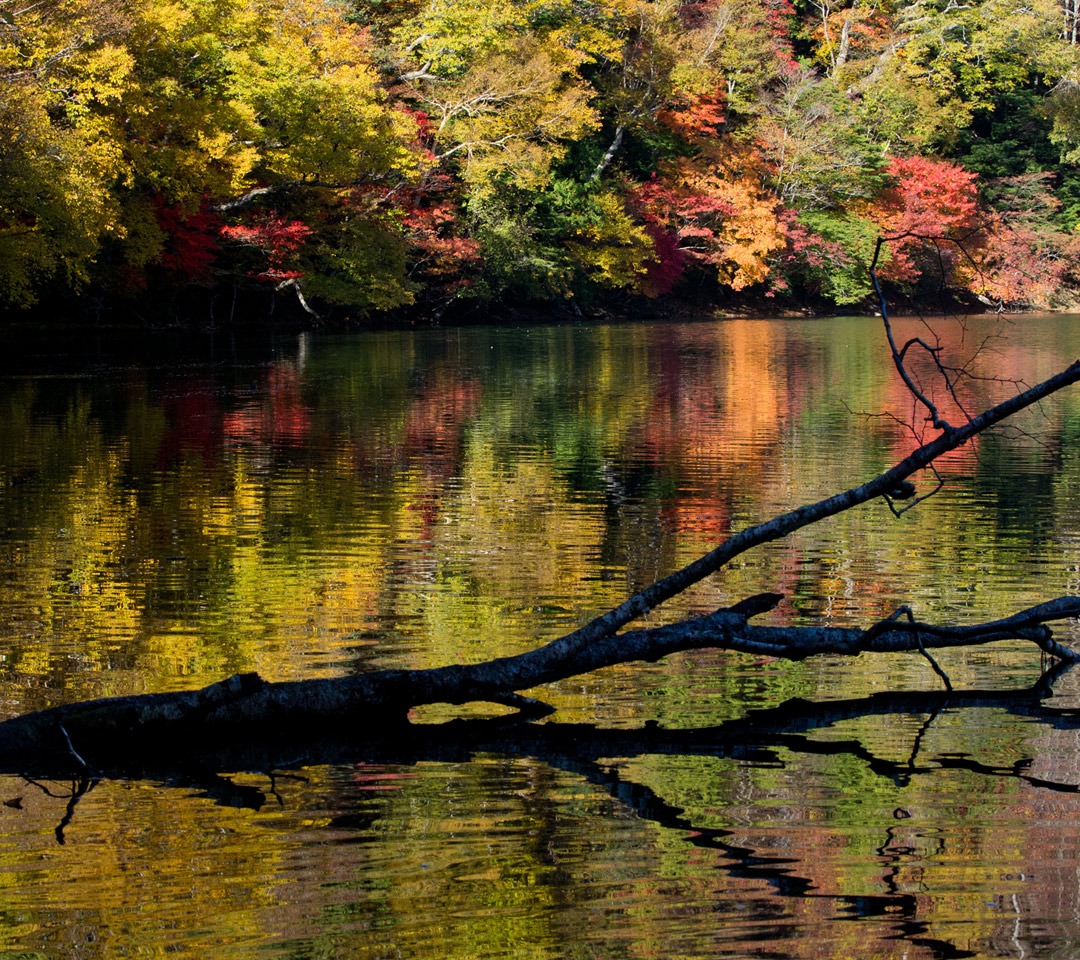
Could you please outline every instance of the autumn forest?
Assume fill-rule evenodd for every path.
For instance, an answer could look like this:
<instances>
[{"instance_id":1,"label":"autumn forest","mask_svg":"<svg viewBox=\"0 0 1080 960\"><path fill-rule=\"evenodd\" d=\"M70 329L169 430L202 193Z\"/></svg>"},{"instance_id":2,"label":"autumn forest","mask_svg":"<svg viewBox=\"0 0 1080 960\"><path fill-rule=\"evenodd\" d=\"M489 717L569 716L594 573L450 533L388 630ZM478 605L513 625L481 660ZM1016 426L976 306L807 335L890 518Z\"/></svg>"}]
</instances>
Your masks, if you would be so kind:
<instances>
[{"instance_id":1,"label":"autumn forest","mask_svg":"<svg viewBox=\"0 0 1080 960\"><path fill-rule=\"evenodd\" d=\"M974 0L701 0L0 0L0 303L9 314L56 301L144 314L162 302L208 307L220 319L247 305L358 319L398 315L443 316L503 304L536 304L575 315L612 305L689 300L854 312L871 304L867 267L879 238L891 238L879 270L892 296L926 301L946 283L957 298L994 308L1062 308L1080 300L1080 11L1075 0Z\"/></svg>"}]
</instances>

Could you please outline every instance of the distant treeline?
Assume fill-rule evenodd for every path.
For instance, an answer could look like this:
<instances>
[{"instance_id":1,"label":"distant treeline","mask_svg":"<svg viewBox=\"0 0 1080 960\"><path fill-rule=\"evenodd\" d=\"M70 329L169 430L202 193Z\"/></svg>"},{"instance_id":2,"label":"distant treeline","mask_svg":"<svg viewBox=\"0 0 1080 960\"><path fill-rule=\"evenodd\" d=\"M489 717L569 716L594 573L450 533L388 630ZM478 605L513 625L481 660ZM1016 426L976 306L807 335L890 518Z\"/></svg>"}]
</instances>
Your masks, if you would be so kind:
<instances>
[{"instance_id":1,"label":"distant treeline","mask_svg":"<svg viewBox=\"0 0 1080 960\"><path fill-rule=\"evenodd\" d=\"M555 303L577 310L628 298L691 294L856 309L871 302L867 266L879 236L892 237L881 272L893 291L917 296L945 281L962 296L1008 307L1067 307L1080 299L1080 2L1076 0L703 0L0 0L0 306L13 309L64 296L144 310L197 293L224 313L250 290L274 291L307 310L359 317L405 309L436 314L462 303Z\"/></svg>"}]
</instances>

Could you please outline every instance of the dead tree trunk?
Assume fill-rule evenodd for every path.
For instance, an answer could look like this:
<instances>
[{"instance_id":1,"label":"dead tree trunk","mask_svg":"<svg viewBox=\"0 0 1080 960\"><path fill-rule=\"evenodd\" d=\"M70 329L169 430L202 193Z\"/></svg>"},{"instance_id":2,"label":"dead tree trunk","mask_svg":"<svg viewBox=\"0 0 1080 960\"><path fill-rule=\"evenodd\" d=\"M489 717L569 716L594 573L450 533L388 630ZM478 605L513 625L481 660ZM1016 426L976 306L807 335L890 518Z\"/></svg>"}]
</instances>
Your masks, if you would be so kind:
<instances>
[{"instance_id":1,"label":"dead tree trunk","mask_svg":"<svg viewBox=\"0 0 1080 960\"><path fill-rule=\"evenodd\" d=\"M948 679L929 653L930 649L1019 638L1033 643L1050 656L1074 663L1080 656L1055 641L1049 623L1080 616L1080 598L1062 597L982 625L953 627L917 622L907 607L865 629L756 626L750 619L773 608L783 597L765 593L707 615L660 628L618 633L625 626L714 572L745 551L880 497L899 515L896 501L913 498L916 488L907 479L933 465L935 460L1015 413L1080 379L1080 360L1045 381L955 426L945 421L904 366L909 350L926 349L951 393L954 387L935 350L917 337L898 348L883 305L883 316L895 366L938 435L889 469L862 484L745 529L684 568L660 580L575 631L532 651L475 665L452 665L430 669L383 671L331 679L268 684L255 674L242 674L197 691L104 699L49 709L0 723L0 769L27 769L49 757L63 759L86 774L129 757L191 748L191 744L223 738L297 738L345 724L361 731L368 723L381 733L407 722L408 709L425 703L485 701L516 707L525 718L543 716L553 709L521 691L619 663L656 660L671 653L700 648L720 648L799 660L813 655L913 651L921 653L947 685Z\"/></svg>"}]
</instances>

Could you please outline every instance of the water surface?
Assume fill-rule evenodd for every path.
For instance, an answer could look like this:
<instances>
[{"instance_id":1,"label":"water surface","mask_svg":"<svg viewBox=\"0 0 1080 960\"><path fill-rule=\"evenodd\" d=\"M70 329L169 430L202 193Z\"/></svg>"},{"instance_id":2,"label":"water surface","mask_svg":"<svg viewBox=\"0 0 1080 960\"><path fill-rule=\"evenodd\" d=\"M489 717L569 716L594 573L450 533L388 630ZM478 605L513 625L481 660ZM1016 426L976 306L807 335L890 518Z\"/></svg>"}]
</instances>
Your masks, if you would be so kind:
<instances>
[{"instance_id":1,"label":"water surface","mask_svg":"<svg viewBox=\"0 0 1080 960\"><path fill-rule=\"evenodd\" d=\"M87 697L197 687L247 669L273 680L486 659L530 649L567 631L749 524L872 476L912 449L924 427L887 363L878 321L845 318L234 337L220 333L12 344L0 373L0 712L6 716ZM288 769L82 785L0 781L0 956L451 957L1074 957L1080 948L1078 681L1067 673L1048 700L1009 698L1038 680L1040 654L1016 643L941 655L957 689L990 691L980 700L915 695L941 687L919 656L824 658L797 665L707 650L599 672L537 692L560 708L551 722L519 732L435 728L408 757L361 752L326 763L300 757ZM926 619L973 623L1078 589L1080 395L1067 395L945 460L942 491L898 521L878 502L747 555L648 618L664 623L771 589L787 598L763 623L864 625L908 602ZM961 398L971 410L1050 374L1080 354L1077 317L935 323L966 372ZM451 711L434 707L415 720L446 721Z\"/></svg>"}]
</instances>

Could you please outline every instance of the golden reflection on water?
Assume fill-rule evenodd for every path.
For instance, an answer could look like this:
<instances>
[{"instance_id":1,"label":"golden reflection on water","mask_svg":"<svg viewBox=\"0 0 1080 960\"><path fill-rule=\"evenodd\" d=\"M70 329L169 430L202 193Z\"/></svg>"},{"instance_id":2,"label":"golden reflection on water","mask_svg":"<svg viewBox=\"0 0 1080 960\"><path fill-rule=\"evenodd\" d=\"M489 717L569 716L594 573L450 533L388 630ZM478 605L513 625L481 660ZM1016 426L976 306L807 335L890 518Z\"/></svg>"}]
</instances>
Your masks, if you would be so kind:
<instances>
[{"instance_id":1,"label":"golden reflection on water","mask_svg":"<svg viewBox=\"0 0 1080 960\"><path fill-rule=\"evenodd\" d=\"M486 659L527 649L566 631L746 525L874 474L913 447L910 407L883 363L880 331L871 319L322 334L228 350L192 342L187 358L0 374L0 711L7 715L90 696L193 687L248 669L273 680ZM100 783L80 798L57 841L71 786L1 778L0 839L0 955L105 957L163 953L224 956L607 957L813 956L926 957L967 950L978 956L1068 955L1079 943L1074 731L1004 713L946 710L939 716L866 717L774 745L770 757L616 756L568 762L496 753L406 764L296 765L284 774ZM864 623L910 601L929 619L986 619L1077 588L1077 399L1070 395L1025 420L1025 435L985 437L944 464L946 490L899 521L872 504L753 554L649 617L656 624L772 589L787 595L773 622ZM561 709L556 719L630 730L651 721L675 730L718 724L795 697L830 700L935 683L919 657L781 663L701 650L652 665L615 667L541 692ZM972 363L978 377L1003 369L1032 383L1071 361L1077 341L1070 318L1022 321ZM942 656L957 686L1024 686L1038 675L1039 656L1016 644ZM1011 393L1014 384L976 377L965 386L975 407ZM996 319L949 330L970 345L999 330ZM927 769L902 772L917 740Z\"/></svg>"}]
</instances>

